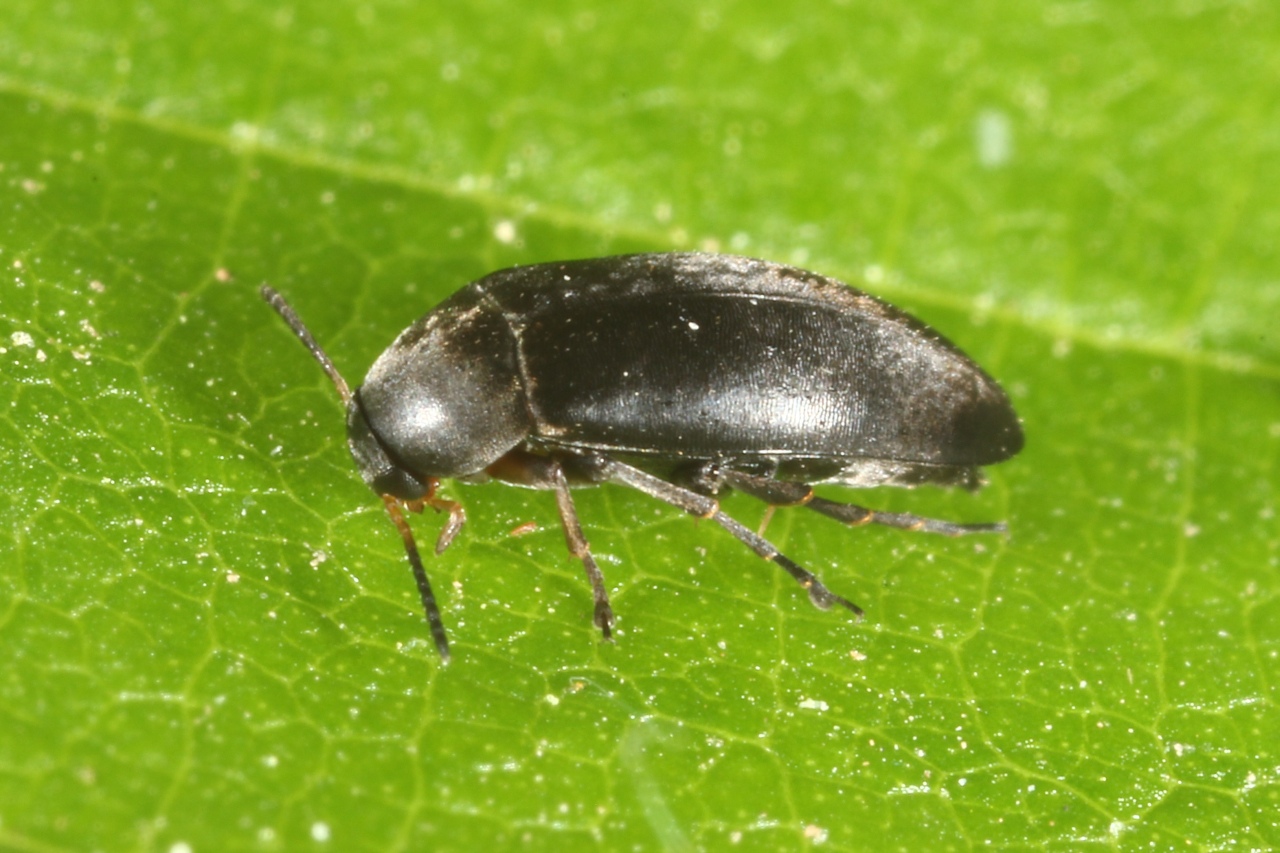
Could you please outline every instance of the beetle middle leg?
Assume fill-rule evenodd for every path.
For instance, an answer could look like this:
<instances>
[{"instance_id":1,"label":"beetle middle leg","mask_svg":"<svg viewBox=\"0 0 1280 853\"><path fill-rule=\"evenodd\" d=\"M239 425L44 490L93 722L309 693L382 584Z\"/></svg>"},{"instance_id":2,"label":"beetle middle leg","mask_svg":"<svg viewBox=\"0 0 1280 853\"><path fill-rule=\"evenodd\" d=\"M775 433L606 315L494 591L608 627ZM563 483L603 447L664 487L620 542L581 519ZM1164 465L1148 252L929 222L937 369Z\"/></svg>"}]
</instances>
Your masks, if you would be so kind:
<instances>
[{"instance_id":1,"label":"beetle middle leg","mask_svg":"<svg viewBox=\"0 0 1280 853\"><path fill-rule=\"evenodd\" d=\"M594 623L601 631L606 640L611 639L611 628L614 618L602 574L591 553L576 512L564 472L559 463L552 463L545 472L546 479L555 491L557 504L568 549L573 556L581 561L593 589L594 603Z\"/></svg>"},{"instance_id":2,"label":"beetle middle leg","mask_svg":"<svg viewBox=\"0 0 1280 853\"><path fill-rule=\"evenodd\" d=\"M603 479L629 486L696 516L711 519L753 550L758 555L775 563L789 573L807 590L812 603L824 611L836 604L846 607L861 619L864 613L857 605L831 592L814 574L790 560L771 543L721 511L718 502L713 498L674 484L628 465L605 457L599 457L592 460Z\"/></svg>"},{"instance_id":3,"label":"beetle middle leg","mask_svg":"<svg viewBox=\"0 0 1280 853\"><path fill-rule=\"evenodd\" d=\"M963 524L918 516L913 514L881 512L852 504L827 500L816 496L811 485L800 482L782 481L729 470L720 473L724 484L748 494L772 506L803 506L853 527L871 523L902 529L957 536L975 533L1002 533L1008 531L1005 523L983 523Z\"/></svg>"}]
</instances>

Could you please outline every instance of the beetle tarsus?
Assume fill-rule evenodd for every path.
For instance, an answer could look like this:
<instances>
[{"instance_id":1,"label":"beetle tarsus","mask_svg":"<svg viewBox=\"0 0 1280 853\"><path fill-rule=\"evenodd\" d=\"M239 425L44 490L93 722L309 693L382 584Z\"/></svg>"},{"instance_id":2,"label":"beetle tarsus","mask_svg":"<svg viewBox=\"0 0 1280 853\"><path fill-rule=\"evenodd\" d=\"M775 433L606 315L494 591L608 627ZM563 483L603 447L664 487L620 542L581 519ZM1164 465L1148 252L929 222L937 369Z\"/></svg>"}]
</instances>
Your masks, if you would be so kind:
<instances>
[{"instance_id":1,"label":"beetle tarsus","mask_svg":"<svg viewBox=\"0 0 1280 853\"><path fill-rule=\"evenodd\" d=\"M614 616L610 605L607 599L595 601L594 624L601 630L604 640L612 641L611 627L614 620Z\"/></svg>"},{"instance_id":2,"label":"beetle tarsus","mask_svg":"<svg viewBox=\"0 0 1280 853\"><path fill-rule=\"evenodd\" d=\"M459 533L465 524L466 518L465 509L457 502L433 497L427 498L426 503L438 512L447 512L449 517L439 534L435 546L435 553L438 557L446 550Z\"/></svg>"},{"instance_id":3,"label":"beetle tarsus","mask_svg":"<svg viewBox=\"0 0 1280 853\"><path fill-rule=\"evenodd\" d=\"M863 618L863 611L859 606L846 599L831 592L814 574L795 563L775 549L773 555L763 555L792 575L808 593L811 603L820 610L829 610L837 603L853 612L859 621Z\"/></svg>"},{"instance_id":4,"label":"beetle tarsus","mask_svg":"<svg viewBox=\"0 0 1280 853\"><path fill-rule=\"evenodd\" d=\"M858 506L816 498L806 506L826 516L853 526L870 523L912 531L934 533L953 537L978 533L1003 533L1008 529L1004 523L978 523L964 524L923 517L907 513L893 513L874 511Z\"/></svg>"},{"instance_id":5,"label":"beetle tarsus","mask_svg":"<svg viewBox=\"0 0 1280 853\"><path fill-rule=\"evenodd\" d=\"M844 598L833 593L819 582L815 582L808 590L810 599L814 606L821 610L830 610L834 605L838 604L853 612L860 622L863 618L864 614L861 608Z\"/></svg>"}]
</instances>

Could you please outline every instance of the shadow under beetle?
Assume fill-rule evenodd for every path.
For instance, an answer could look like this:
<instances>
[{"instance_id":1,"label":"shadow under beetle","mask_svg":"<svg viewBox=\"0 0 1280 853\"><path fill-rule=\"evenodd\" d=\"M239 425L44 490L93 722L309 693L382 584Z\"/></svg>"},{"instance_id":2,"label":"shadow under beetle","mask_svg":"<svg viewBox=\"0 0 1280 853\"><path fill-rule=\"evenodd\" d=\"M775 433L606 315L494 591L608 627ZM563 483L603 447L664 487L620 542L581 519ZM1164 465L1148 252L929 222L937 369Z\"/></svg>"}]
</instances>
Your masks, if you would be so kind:
<instances>
[{"instance_id":1,"label":"shadow under beetle","mask_svg":"<svg viewBox=\"0 0 1280 853\"><path fill-rule=\"evenodd\" d=\"M594 622L607 640L614 619L603 580L574 510L571 485L624 484L716 524L797 579L820 609L839 604L861 617L862 611L720 509L715 496L732 487L774 506L801 505L853 526L868 523L953 535L1005 531L1003 523L964 524L871 510L814 496L810 483L827 482L857 487L930 484L976 489L983 481L978 467L1010 458L1024 445L1020 423L1004 391L981 368L936 331L894 307L833 279L780 264L732 256L691 253L655 253L541 264L497 271L461 289L404 331L378 359L354 393L283 297L265 284L260 293L326 370L347 408L348 445L364 479L380 497L402 538L441 658L449 660L447 635L403 509L431 508L449 514L434 549L443 553L466 521L461 505L436 496L442 478L481 482L489 479L554 491L568 549L583 565L594 592Z\"/></svg>"}]
</instances>

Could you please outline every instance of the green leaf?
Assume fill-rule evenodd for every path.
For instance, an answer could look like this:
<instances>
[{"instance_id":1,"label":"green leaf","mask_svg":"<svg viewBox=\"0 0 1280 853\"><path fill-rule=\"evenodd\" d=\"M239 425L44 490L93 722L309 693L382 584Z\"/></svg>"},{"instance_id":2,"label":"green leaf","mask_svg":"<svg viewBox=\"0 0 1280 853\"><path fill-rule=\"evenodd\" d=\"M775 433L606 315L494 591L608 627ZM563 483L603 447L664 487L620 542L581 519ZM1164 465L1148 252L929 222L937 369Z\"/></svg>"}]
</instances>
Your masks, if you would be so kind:
<instances>
[{"instance_id":1,"label":"green leaf","mask_svg":"<svg viewBox=\"0 0 1280 853\"><path fill-rule=\"evenodd\" d=\"M1280 533L1275 519L1280 451L1280 130L1280 29L1272 3L934 3L361 4L9 2L0 42L0 449L0 848L23 850L926 849L1263 849L1280 845ZM577 503L619 614L618 642L602 645L592 628L589 585L565 551L550 494L450 484L472 519L453 549L428 563L456 652L448 668L436 659L396 534L351 465L333 389L255 292L265 280L287 295L352 382L405 325L468 280L513 263L677 247L731 251L802 264L895 300L953 338L1007 385L1024 420L1029 444L977 497L934 490L829 493L872 506L964 521L1008 519L1012 535L951 540L880 529L849 530L802 510L780 510L768 535L869 613L864 624L813 609L792 581L713 527L617 487L581 491ZM753 526L760 506L732 496L725 508ZM430 514L412 522L427 543L441 522Z\"/></svg>"}]
</instances>

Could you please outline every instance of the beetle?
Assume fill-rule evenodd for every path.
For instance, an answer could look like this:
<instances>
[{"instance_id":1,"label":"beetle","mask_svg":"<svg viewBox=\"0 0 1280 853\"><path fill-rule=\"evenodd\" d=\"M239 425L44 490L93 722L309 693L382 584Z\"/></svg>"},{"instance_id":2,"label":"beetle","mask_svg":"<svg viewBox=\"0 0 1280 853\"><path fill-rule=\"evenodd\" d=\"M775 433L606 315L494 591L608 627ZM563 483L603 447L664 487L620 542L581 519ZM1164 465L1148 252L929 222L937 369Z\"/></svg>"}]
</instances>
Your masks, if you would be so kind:
<instances>
[{"instance_id":1,"label":"beetle","mask_svg":"<svg viewBox=\"0 0 1280 853\"><path fill-rule=\"evenodd\" d=\"M571 485L623 484L714 523L794 577L821 610L840 604L861 620L863 612L764 539L721 511L716 496L734 488L774 506L801 505L849 525L873 524L952 535L1006 531L1004 523L963 524L900 513L884 513L815 496L812 483L835 483L853 487L937 485L977 489L983 482L980 467L1009 459L1024 446L1021 424L1002 388L961 350L922 322L887 303L831 278L782 264L736 256L698 253L648 253L521 266L494 272L462 288L406 329L375 362L354 392L283 297L265 284L260 292L325 370L345 404L349 448L364 480L378 494L402 538L436 647L445 663L450 657L447 635L404 509L447 513L434 550L442 554L465 523L463 508L438 494L442 480L497 481L554 492L568 550L583 565L594 594L594 625L610 640L614 617L600 569L592 556L571 496Z\"/></svg>"}]
</instances>

